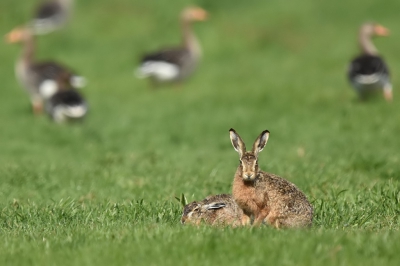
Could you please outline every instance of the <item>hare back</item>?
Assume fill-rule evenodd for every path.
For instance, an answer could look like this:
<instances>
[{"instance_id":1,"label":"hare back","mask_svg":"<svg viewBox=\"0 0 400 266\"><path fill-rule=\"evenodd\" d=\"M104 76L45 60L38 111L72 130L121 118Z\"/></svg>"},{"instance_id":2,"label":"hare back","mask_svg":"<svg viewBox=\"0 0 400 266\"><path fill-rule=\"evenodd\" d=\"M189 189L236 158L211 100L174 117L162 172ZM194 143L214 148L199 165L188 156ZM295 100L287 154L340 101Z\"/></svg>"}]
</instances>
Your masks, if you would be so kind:
<instances>
[{"instance_id":1,"label":"hare back","mask_svg":"<svg viewBox=\"0 0 400 266\"><path fill-rule=\"evenodd\" d=\"M296 224L298 223L303 224L305 220L312 220L313 209L304 193L297 188L294 184L276 175L262 171L260 171L260 175L255 184L256 193L266 193L268 198L268 203L270 210L270 216L275 217L285 217L284 223Z\"/></svg>"},{"instance_id":2,"label":"hare back","mask_svg":"<svg viewBox=\"0 0 400 266\"><path fill-rule=\"evenodd\" d=\"M232 195L225 194L221 194L219 195L215 195L206 197L202 202L202 203L206 204L210 204L214 202L218 202L226 204L225 205L225 207L218 209L213 212L216 216L217 220L220 216L223 217L227 217L229 216L233 218L238 219L240 220L242 215L243 215L243 211L236 202L232 196Z\"/></svg>"},{"instance_id":3,"label":"hare back","mask_svg":"<svg viewBox=\"0 0 400 266\"><path fill-rule=\"evenodd\" d=\"M245 218L242 210L236 203L232 196L233 195L222 194L218 195L212 195L207 197L199 202L194 202L189 204L185 206L184 212L182 218L183 223L194 224L198 225L203 222L209 225L219 225L223 226L230 225L235 227L244 224ZM196 205L201 207L195 211L191 215L188 213L192 211Z\"/></svg>"}]
</instances>

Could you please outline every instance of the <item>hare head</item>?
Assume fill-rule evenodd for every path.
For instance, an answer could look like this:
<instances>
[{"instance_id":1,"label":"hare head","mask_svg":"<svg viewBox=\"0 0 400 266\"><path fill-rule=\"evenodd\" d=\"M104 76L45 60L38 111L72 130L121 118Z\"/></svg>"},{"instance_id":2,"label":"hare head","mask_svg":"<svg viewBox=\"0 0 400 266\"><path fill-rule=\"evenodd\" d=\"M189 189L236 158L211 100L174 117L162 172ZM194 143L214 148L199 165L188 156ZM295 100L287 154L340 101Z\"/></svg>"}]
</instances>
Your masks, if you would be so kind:
<instances>
[{"instance_id":1,"label":"hare head","mask_svg":"<svg viewBox=\"0 0 400 266\"><path fill-rule=\"evenodd\" d=\"M251 151L246 151L245 144L241 138L232 127L229 131L230 131L230 137L232 144L234 148L239 154L240 158L240 162L241 176L244 181L254 181L256 177L257 177L259 173L258 160L258 156L259 152L263 150L268 140L269 136L269 131L265 130L258 136L254 143Z\"/></svg>"}]
</instances>

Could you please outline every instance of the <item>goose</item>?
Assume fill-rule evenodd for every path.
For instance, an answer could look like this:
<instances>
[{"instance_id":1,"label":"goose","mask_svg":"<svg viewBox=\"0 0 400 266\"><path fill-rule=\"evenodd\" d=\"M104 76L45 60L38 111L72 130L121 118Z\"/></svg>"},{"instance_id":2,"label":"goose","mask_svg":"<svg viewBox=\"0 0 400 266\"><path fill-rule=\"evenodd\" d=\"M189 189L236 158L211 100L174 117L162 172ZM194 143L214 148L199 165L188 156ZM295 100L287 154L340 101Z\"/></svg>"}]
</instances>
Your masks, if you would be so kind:
<instances>
[{"instance_id":1,"label":"goose","mask_svg":"<svg viewBox=\"0 0 400 266\"><path fill-rule=\"evenodd\" d=\"M40 35L47 34L53 31L62 27L67 21L70 15L73 3L73 0L48 0L38 5L35 11L33 20L31 22L31 26L34 33Z\"/></svg>"},{"instance_id":2,"label":"goose","mask_svg":"<svg viewBox=\"0 0 400 266\"><path fill-rule=\"evenodd\" d=\"M86 83L86 79L75 74L66 67L58 63L51 61L47 61L39 62L34 59L35 51L33 33L29 27L17 27L5 36L8 43L23 43L23 50L21 55L17 61L15 69L17 79L22 86L29 94L34 114L38 114L42 112L43 108L43 101L44 95L58 90L56 80L63 76L63 78L67 77L73 88L82 88Z\"/></svg>"},{"instance_id":3,"label":"goose","mask_svg":"<svg viewBox=\"0 0 400 266\"><path fill-rule=\"evenodd\" d=\"M362 52L362 53L351 61L348 71L348 78L361 99L365 99L372 93L376 91L383 91L384 97L389 103L393 98L392 90L392 86L390 79L389 69L384 60L378 53L376 48L372 42L371 38L375 36L388 36L389 30L378 24L369 22L362 25L359 32L359 42Z\"/></svg>"},{"instance_id":4,"label":"goose","mask_svg":"<svg viewBox=\"0 0 400 266\"><path fill-rule=\"evenodd\" d=\"M146 54L142 57L140 66L136 71L136 76L140 78L151 78L152 81L156 83L161 83L179 81L189 76L195 69L201 56L201 48L192 30L191 25L193 21L203 21L207 19L207 12L199 7L189 7L184 9L181 13L182 42L180 46L172 48L163 49L152 53Z\"/></svg>"},{"instance_id":5,"label":"goose","mask_svg":"<svg viewBox=\"0 0 400 266\"><path fill-rule=\"evenodd\" d=\"M88 111L88 107L86 102L83 96L72 86L67 73L63 73L55 80L48 80L44 82L51 83L57 83L55 84L48 84L46 90L43 90L42 94L43 100L45 104L45 110L52 120L58 123L64 123L64 122L81 120L86 115Z\"/></svg>"},{"instance_id":6,"label":"goose","mask_svg":"<svg viewBox=\"0 0 400 266\"><path fill-rule=\"evenodd\" d=\"M76 89L72 89L56 92L47 102L46 107L46 111L54 121L58 123L62 123L70 121L75 121L80 120L84 118L88 111L88 107L86 102Z\"/></svg>"},{"instance_id":7,"label":"goose","mask_svg":"<svg viewBox=\"0 0 400 266\"><path fill-rule=\"evenodd\" d=\"M86 101L80 93L76 89L72 88L67 89L58 91L53 94L46 99L45 103L45 109L50 118L57 123L62 123L66 122L82 120L86 115L88 111L88 106Z\"/></svg>"}]
</instances>

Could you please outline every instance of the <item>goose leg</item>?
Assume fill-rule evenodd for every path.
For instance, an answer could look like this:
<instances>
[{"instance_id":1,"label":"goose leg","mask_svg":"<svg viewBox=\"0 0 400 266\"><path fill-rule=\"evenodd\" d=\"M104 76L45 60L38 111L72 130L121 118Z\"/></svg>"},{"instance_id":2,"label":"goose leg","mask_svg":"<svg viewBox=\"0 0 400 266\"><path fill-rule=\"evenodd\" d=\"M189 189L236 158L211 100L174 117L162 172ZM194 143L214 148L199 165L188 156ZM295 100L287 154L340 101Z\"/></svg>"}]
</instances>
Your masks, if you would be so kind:
<instances>
[{"instance_id":1,"label":"goose leg","mask_svg":"<svg viewBox=\"0 0 400 266\"><path fill-rule=\"evenodd\" d=\"M43 111L43 104L41 100L36 99L32 99L31 104L32 102L32 110L35 115L38 115L42 113Z\"/></svg>"},{"instance_id":2,"label":"goose leg","mask_svg":"<svg viewBox=\"0 0 400 266\"><path fill-rule=\"evenodd\" d=\"M392 86L390 82L389 82L385 84L383 89L384 97L386 100L386 101L390 102L394 99L393 98Z\"/></svg>"}]
</instances>

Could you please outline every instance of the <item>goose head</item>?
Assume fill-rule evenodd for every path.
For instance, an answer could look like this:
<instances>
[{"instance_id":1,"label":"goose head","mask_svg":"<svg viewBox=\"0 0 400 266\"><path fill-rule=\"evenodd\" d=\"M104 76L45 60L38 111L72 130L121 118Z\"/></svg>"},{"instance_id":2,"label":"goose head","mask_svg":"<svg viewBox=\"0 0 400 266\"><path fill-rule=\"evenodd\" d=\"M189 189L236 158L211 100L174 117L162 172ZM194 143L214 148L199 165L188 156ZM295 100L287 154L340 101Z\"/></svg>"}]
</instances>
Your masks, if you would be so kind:
<instances>
[{"instance_id":1,"label":"goose head","mask_svg":"<svg viewBox=\"0 0 400 266\"><path fill-rule=\"evenodd\" d=\"M373 22L367 22L362 25L360 30L360 34L371 37L378 36L387 36L391 33L390 32L388 29L381 25Z\"/></svg>"},{"instance_id":2,"label":"goose head","mask_svg":"<svg viewBox=\"0 0 400 266\"><path fill-rule=\"evenodd\" d=\"M207 11L199 7L187 7L182 11L181 16L183 20L192 22L193 21L203 21L207 19L208 15Z\"/></svg>"},{"instance_id":3,"label":"goose head","mask_svg":"<svg viewBox=\"0 0 400 266\"><path fill-rule=\"evenodd\" d=\"M31 33L29 29L25 27L18 27L14 29L7 34L5 36L5 41L8 43L12 44L17 43L21 43L27 40L31 37Z\"/></svg>"}]
</instances>

